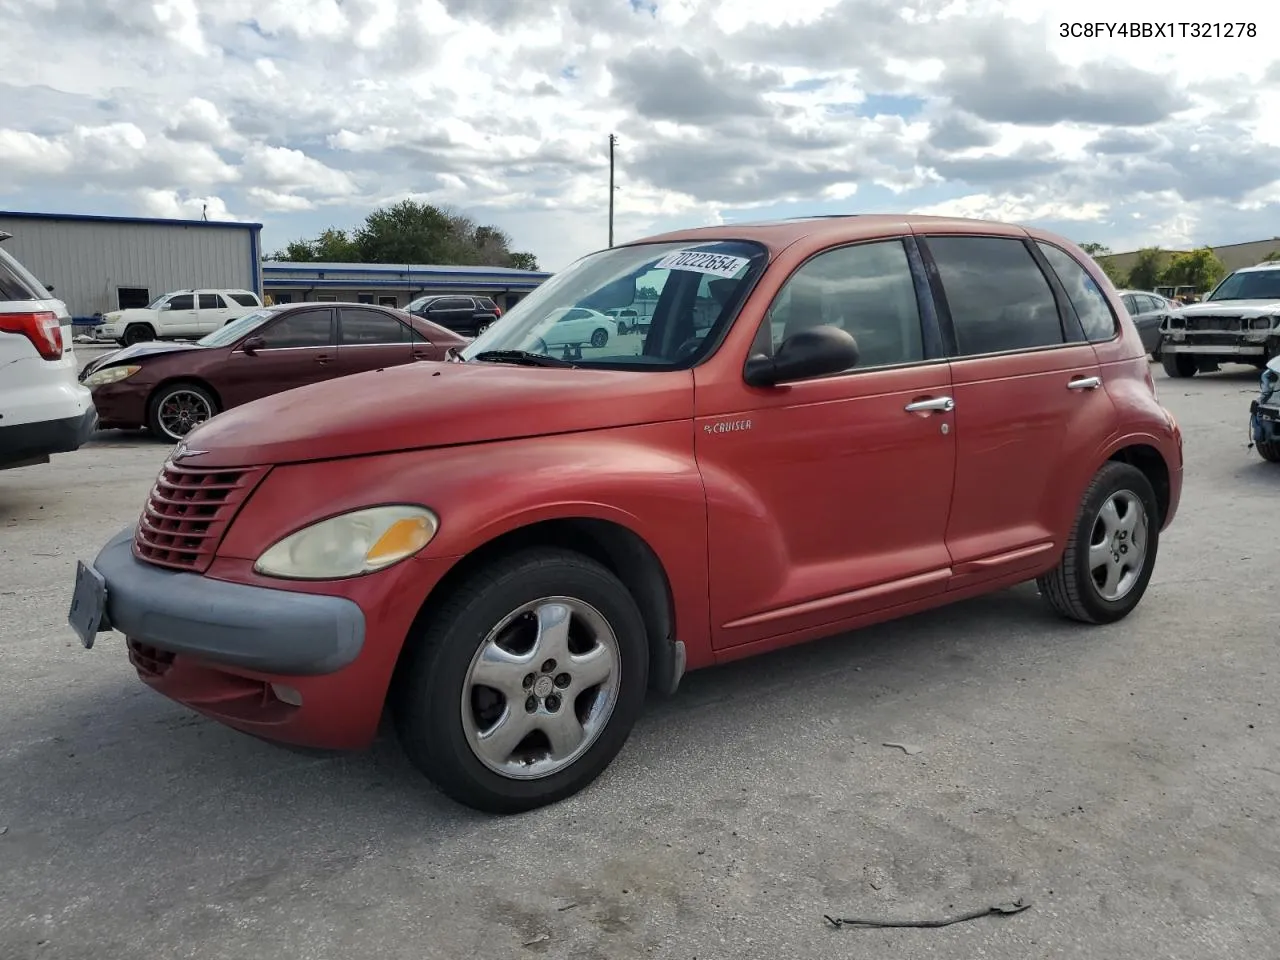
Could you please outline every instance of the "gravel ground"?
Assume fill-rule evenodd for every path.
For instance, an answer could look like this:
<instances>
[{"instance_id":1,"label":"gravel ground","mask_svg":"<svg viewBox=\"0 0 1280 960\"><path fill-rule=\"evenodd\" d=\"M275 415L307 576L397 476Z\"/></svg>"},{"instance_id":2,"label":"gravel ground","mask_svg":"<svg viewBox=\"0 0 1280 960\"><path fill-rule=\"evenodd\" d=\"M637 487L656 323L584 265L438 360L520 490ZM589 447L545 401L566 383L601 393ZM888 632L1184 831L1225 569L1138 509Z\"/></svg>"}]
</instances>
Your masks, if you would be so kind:
<instances>
[{"instance_id":1,"label":"gravel ground","mask_svg":"<svg viewBox=\"0 0 1280 960\"><path fill-rule=\"evenodd\" d=\"M0 473L0 745L0 958L31 958L429 958L484 957L859 958L1234 958L1272 956L1280 911L1280 738L1276 710L1276 623L1269 578L1276 554L1272 516L1280 471L1245 449L1245 421L1256 374L1233 372L1158 385L1186 432L1188 471L1181 515L1166 536L1147 598L1132 617L1110 628L1080 628L1052 618L1029 586L855 634L689 676L676 699L653 704L615 765L588 791L556 807L509 819L487 819L446 802L409 768L388 736L364 756L300 757L205 721L143 688L127 664L118 634L85 652L64 623L75 564L134 518L167 449L141 436L109 434L50 465ZM1021 896L1033 902L1028 912L928 930L829 929L822 915L932 918ZM920 746L919 753L884 747L886 740Z\"/></svg>"}]
</instances>

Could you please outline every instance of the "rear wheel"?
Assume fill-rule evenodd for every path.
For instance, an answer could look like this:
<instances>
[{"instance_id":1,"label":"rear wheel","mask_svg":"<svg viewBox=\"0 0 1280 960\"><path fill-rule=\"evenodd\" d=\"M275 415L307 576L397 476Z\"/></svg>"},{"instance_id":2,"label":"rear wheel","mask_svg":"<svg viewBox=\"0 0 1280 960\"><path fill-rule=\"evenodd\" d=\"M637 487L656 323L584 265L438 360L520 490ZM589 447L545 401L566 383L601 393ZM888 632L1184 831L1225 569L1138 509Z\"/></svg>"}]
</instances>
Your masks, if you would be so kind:
<instances>
[{"instance_id":1,"label":"rear wheel","mask_svg":"<svg viewBox=\"0 0 1280 960\"><path fill-rule=\"evenodd\" d=\"M578 792L598 777L622 748L643 704L649 670L644 622L629 591L610 571L584 556L566 550L536 549L516 553L478 572L447 596L402 666L392 698L393 715L402 744L412 762L446 794L465 805L491 813L516 813L554 802Z\"/></svg>"},{"instance_id":2,"label":"rear wheel","mask_svg":"<svg viewBox=\"0 0 1280 960\"><path fill-rule=\"evenodd\" d=\"M1069 619L1096 624L1116 622L1129 614L1141 600L1152 574L1157 554L1160 521L1158 504L1152 487L1145 474L1130 464L1110 460L1098 471L1086 491L1058 567L1036 580L1042 596L1056 612Z\"/></svg>"},{"instance_id":3,"label":"rear wheel","mask_svg":"<svg viewBox=\"0 0 1280 960\"><path fill-rule=\"evenodd\" d=\"M492 323L485 321L477 324L475 331L475 336L479 336L489 329Z\"/></svg>"},{"instance_id":4,"label":"rear wheel","mask_svg":"<svg viewBox=\"0 0 1280 960\"><path fill-rule=\"evenodd\" d=\"M152 433L165 440L176 443L194 428L210 419L219 412L217 402L209 390L195 383L180 382L163 386L154 393L149 404L148 425Z\"/></svg>"},{"instance_id":5,"label":"rear wheel","mask_svg":"<svg viewBox=\"0 0 1280 960\"><path fill-rule=\"evenodd\" d=\"M1161 360L1164 371L1170 378L1185 378L1194 376L1198 369L1198 363L1192 355L1177 353L1162 353Z\"/></svg>"},{"instance_id":6,"label":"rear wheel","mask_svg":"<svg viewBox=\"0 0 1280 960\"><path fill-rule=\"evenodd\" d=\"M151 325L143 323L130 324L125 330L120 343L126 346L131 346L141 342L155 340L155 332Z\"/></svg>"}]
</instances>

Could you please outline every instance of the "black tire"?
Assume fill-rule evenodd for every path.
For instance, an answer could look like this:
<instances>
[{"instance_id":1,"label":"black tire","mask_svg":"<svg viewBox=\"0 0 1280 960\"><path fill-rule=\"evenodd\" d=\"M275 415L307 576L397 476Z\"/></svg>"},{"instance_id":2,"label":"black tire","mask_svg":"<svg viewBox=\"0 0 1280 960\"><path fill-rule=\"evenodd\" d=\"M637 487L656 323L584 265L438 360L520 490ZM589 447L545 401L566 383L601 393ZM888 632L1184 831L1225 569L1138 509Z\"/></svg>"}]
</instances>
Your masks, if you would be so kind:
<instances>
[{"instance_id":1,"label":"black tire","mask_svg":"<svg viewBox=\"0 0 1280 960\"><path fill-rule=\"evenodd\" d=\"M151 324L140 323L128 324L120 342L127 347L139 343L156 339L155 332Z\"/></svg>"},{"instance_id":2,"label":"black tire","mask_svg":"<svg viewBox=\"0 0 1280 960\"><path fill-rule=\"evenodd\" d=\"M1280 442L1275 440L1258 442L1255 446L1262 458L1273 463L1280 463Z\"/></svg>"},{"instance_id":3,"label":"black tire","mask_svg":"<svg viewBox=\"0 0 1280 960\"><path fill-rule=\"evenodd\" d=\"M643 706L648 680L648 649L644 621L629 591L610 571L583 555L561 549L537 548L514 553L479 571L451 592L420 635L413 637L392 692L391 707L398 736L411 762L444 793L464 805L487 813L512 814L537 808L572 796L595 780L621 751ZM540 779L514 779L497 773L479 759L466 738L460 701L472 660L489 632L511 612L538 599L561 596L588 603L605 618L616 636L621 676L616 703L596 741L572 764Z\"/></svg>"},{"instance_id":4,"label":"black tire","mask_svg":"<svg viewBox=\"0 0 1280 960\"><path fill-rule=\"evenodd\" d=\"M165 425L165 417L162 411L163 405L176 394L187 393L202 399L208 408L208 415L205 419L213 418L220 410L216 399L210 391L202 385L188 381L180 381L162 385L152 394L148 403L148 428L153 435L167 442L175 443L181 440L186 432L176 432ZM191 428L199 424L192 422Z\"/></svg>"},{"instance_id":5,"label":"black tire","mask_svg":"<svg viewBox=\"0 0 1280 960\"><path fill-rule=\"evenodd\" d=\"M609 336L608 332L603 328L598 328L592 332L590 340L590 345L595 348L601 348L608 344Z\"/></svg>"},{"instance_id":6,"label":"black tire","mask_svg":"<svg viewBox=\"0 0 1280 960\"><path fill-rule=\"evenodd\" d=\"M484 333L490 326L491 322L485 321L477 324L473 335L477 337Z\"/></svg>"},{"instance_id":7,"label":"black tire","mask_svg":"<svg viewBox=\"0 0 1280 960\"><path fill-rule=\"evenodd\" d=\"M1158 553L1160 518L1158 502L1150 482L1140 470L1126 463L1109 460L1095 475L1084 495L1059 565L1036 581L1041 594L1052 609L1063 617L1085 623L1102 624L1115 622L1127 616L1142 599L1152 574ZM1131 493L1141 501L1147 518L1146 553L1143 567L1132 586L1124 596L1111 601L1102 596L1089 568L1089 548L1101 509L1112 496L1123 492Z\"/></svg>"},{"instance_id":8,"label":"black tire","mask_svg":"<svg viewBox=\"0 0 1280 960\"><path fill-rule=\"evenodd\" d=\"M1194 357L1188 354L1174 353L1172 354L1162 354L1161 360L1164 371L1170 378L1186 378L1194 376L1198 369L1198 364Z\"/></svg>"}]
</instances>

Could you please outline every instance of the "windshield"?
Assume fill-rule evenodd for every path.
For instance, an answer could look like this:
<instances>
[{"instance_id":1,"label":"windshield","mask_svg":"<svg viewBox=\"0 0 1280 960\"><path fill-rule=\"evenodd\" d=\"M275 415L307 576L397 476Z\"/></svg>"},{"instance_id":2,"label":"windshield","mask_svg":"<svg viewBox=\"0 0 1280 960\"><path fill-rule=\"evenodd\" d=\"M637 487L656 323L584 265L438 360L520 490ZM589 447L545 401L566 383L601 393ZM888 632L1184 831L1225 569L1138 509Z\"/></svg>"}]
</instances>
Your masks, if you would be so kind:
<instances>
[{"instance_id":1,"label":"windshield","mask_svg":"<svg viewBox=\"0 0 1280 960\"><path fill-rule=\"evenodd\" d=\"M197 341L198 345L208 347L222 347L230 345L272 317L273 313L266 309L260 309L241 316Z\"/></svg>"},{"instance_id":2,"label":"windshield","mask_svg":"<svg viewBox=\"0 0 1280 960\"><path fill-rule=\"evenodd\" d=\"M165 294L158 297L149 304L146 309L157 310L166 302L169 295Z\"/></svg>"},{"instance_id":3,"label":"windshield","mask_svg":"<svg viewBox=\"0 0 1280 960\"><path fill-rule=\"evenodd\" d=\"M431 301L440 298L436 297L429 296L418 298L410 302L405 308L406 312L416 313L421 312L424 307Z\"/></svg>"},{"instance_id":4,"label":"windshield","mask_svg":"<svg viewBox=\"0 0 1280 960\"><path fill-rule=\"evenodd\" d=\"M1238 300L1280 300L1280 269L1260 271L1238 271L1228 276L1208 297L1207 301Z\"/></svg>"},{"instance_id":5,"label":"windshield","mask_svg":"<svg viewBox=\"0 0 1280 960\"><path fill-rule=\"evenodd\" d=\"M692 365L709 353L768 261L767 250L755 242L715 240L699 243L638 244L599 251L584 258L542 284L463 350L462 359L472 360L489 351L524 351L572 361L575 365L619 369L676 369ZM641 320L620 333L616 313L623 308Z\"/></svg>"}]
</instances>

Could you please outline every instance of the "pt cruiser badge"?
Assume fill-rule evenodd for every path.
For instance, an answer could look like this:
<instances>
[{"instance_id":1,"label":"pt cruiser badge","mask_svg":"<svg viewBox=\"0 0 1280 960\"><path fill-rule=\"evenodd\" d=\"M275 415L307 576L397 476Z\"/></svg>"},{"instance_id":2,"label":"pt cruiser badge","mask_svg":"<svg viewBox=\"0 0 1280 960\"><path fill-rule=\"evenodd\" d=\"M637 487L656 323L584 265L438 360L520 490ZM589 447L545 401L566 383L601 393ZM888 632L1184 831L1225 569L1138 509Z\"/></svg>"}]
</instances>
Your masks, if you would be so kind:
<instances>
[{"instance_id":1,"label":"pt cruiser badge","mask_svg":"<svg viewBox=\"0 0 1280 960\"><path fill-rule=\"evenodd\" d=\"M705 424L703 428L707 434L717 434L747 430L752 429L752 422L749 418L745 420L729 421L720 422L713 424Z\"/></svg>"}]
</instances>

